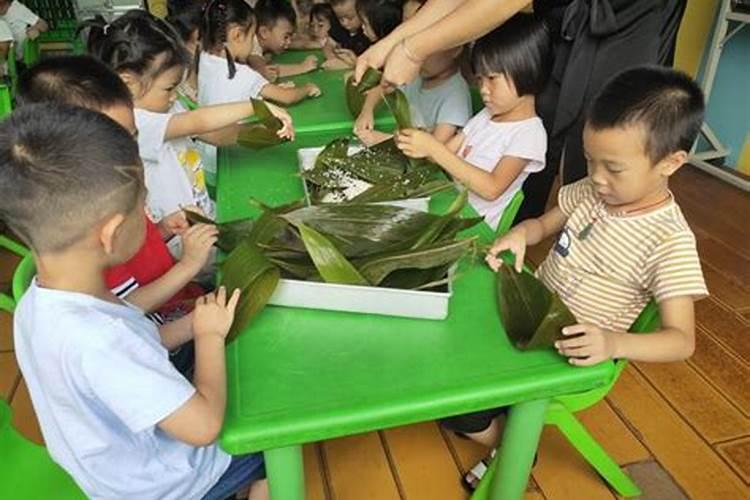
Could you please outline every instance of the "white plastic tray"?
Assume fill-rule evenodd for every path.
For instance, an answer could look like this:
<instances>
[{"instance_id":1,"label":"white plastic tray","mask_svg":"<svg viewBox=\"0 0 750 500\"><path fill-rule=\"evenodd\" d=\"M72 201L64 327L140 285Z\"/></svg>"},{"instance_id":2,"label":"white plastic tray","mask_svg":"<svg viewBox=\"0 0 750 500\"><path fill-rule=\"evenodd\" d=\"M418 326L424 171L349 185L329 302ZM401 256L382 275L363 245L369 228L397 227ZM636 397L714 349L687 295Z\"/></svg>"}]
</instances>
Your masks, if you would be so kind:
<instances>
[{"instance_id":1,"label":"white plastic tray","mask_svg":"<svg viewBox=\"0 0 750 500\"><path fill-rule=\"evenodd\" d=\"M301 172L314 168L315 162L319 153L325 148L318 147L316 148L303 148L298 150L298 158L299 168ZM429 208L429 197L415 198L411 199L387 201L380 203L427 212ZM303 179L303 185L306 203L309 205L311 204L307 183ZM362 146L349 146L348 155L352 155L362 150Z\"/></svg>"},{"instance_id":2,"label":"white plastic tray","mask_svg":"<svg viewBox=\"0 0 750 500\"><path fill-rule=\"evenodd\" d=\"M414 318L441 320L447 318L452 287L450 281L445 292L407 290L379 287L346 285L281 279L274 293L269 300L269 304L283 306L374 314ZM451 269L449 276L454 275Z\"/></svg>"}]
</instances>

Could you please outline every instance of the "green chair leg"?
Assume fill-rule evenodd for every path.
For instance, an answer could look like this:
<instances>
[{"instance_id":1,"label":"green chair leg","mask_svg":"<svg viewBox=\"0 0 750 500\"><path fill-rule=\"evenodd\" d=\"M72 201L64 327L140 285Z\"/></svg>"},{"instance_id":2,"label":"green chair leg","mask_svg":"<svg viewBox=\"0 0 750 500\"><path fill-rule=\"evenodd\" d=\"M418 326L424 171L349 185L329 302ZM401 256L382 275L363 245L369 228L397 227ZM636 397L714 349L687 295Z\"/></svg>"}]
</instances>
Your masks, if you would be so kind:
<instances>
[{"instance_id":1,"label":"green chair leg","mask_svg":"<svg viewBox=\"0 0 750 500\"><path fill-rule=\"evenodd\" d=\"M573 414L561 407L557 407L548 412L546 416L547 423L555 425L588 462L608 483L618 494L624 497L633 497L640 496L641 492L637 485L626 475L620 467L606 452Z\"/></svg>"},{"instance_id":2,"label":"green chair leg","mask_svg":"<svg viewBox=\"0 0 750 500\"><path fill-rule=\"evenodd\" d=\"M7 312L11 314L14 312L15 306L16 304L12 297L4 293L0 293L0 309Z\"/></svg>"},{"instance_id":3,"label":"green chair leg","mask_svg":"<svg viewBox=\"0 0 750 500\"><path fill-rule=\"evenodd\" d=\"M264 455L271 498L275 500L304 500L305 496L304 474L302 448L298 445L264 451Z\"/></svg>"}]
</instances>

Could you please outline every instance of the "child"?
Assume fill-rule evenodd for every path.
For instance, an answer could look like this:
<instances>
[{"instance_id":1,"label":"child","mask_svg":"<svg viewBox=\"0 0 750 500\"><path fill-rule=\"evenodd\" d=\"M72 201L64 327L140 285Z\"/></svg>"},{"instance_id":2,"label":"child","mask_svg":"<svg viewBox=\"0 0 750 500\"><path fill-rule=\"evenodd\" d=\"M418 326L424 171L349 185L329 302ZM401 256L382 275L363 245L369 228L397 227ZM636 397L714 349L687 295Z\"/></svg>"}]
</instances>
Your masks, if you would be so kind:
<instances>
[{"instance_id":1,"label":"child","mask_svg":"<svg viewBox=\"0 0 750 500\"><path fill-rule=\"evenodd\" d=\"M402 3L396 0L356 0L355 9L362 23L363 34L373 43L385 37L398 26L402 22L403 10Z\"/></svg>"},{"instance_id":2,"label":"child","mask_svg":"<svg viewBox=\"0 0 750 500\"><path fill-rule=\"evenodd\" d=\"M200 153L189 138L233 125L253 113L252 104L246 101L217 106L209 106L182 113L169 113L176 98L176 88L182 80L190 58L176 34L166 22L140 10L128 12L110 24L104 24L102 20L89 22L89 50L115 70L128 87L133 97L140 153L145 165L145 175L147 190L147 204L151 218L159 221L167 237L186 229L183 207L195 207L209 218L214 218L214 205L207 193ZM291 136L290 117L282 110L271 108L285 124L279 135ZM128 39L127 49L123 49L123 39Z\"/></svg>"},{"instance_id":3,"label":"child","mask_svg":"<svg viewBox=\"0 0 750 500\"><path fill-rule=\"evenodd\" d=\"M299 88L282 87L271 83L257 72L246 65L236 62L246 60L251 55L256 24L253 9L243 0L212 0L206 7L200 34L202 49L199 59L198 81L199 85L199 102L203 105L245 100L260 97L287 105L295 103L309 97L316 97L320 95L320 89L310 82Z\"/></svg>"},{"instance_id":4,"label":"child","mask_svg":"<svg viewBox=\"0 0 750 500\"><path fill-rule=\"evenodd\" d=\"M552 290L558 294L580 323L562 331L567 338L556 343L557 351L575 366L592 365L610 359L627 359L646 362L666 362L684 360L692 355L695 345L693 302L707 295L693 234L668 187L668 180L687 160L689 151L702 123L704 108L702 92L688 76L673 70L654 67L637 67L619 74L609 81L595 99L589 111L583 134L589 176L581 181L561 188L557 206L540 218L525 221L497 240L489 252L487 262L495 271L500 267L499 252L509 249L515 256L515 269L521 271L527 247L559 233L557 243L537 271L537 276ZM447 426L489 446L496 445L499 409L448 419ZM647 335L625 333L652 297L659 306L661 330Z\"/></svg>"},{"instance_id":5,"label":"child","mask_svg":"<svg viewBox=\"0 0 750 500\"><path fill-rule=\"evenodd\" d=\"M76 106L47 103L22 106L0 125L0 218L31 247L38 272L13 314L15 350L50 456L69 473L88 497L160 499L195 498L222 499L251 484L251 498L266 498L263 463L260 454L231 457L214 444L223 422L226 395L224 344L239 296L236 290L229 299L224 288L197 301L192 324L196 348L196 367L192 385L168 361L167 350L179 342L168 324L158 329L137 309L122 302L110 292L102 277L104 269L129 260L143 243L145 234L143 172L136 142L126 130L105 115Z\"/></svg>"},{"instance_id":6,"label":"child","mask_svg":"<svg viewBox=\"0 0 750 500\"><path fill-rule=\"evenodd\" d=\"M419 158L428 157L470 190L469 202L491 228L496 229L504 210L530 173L538 172L544 169L547 137L541 120L535 113L535 95L543 89L550 64L549 37L546 27L529 14L518 14L494 31L477 41L472 52L472 64L479 79L482 98L486 107L470 120L462 132L454 136L447 144L443 144L429 133L417 130L403 130L397 136L397 145L408 157Z\"/></svg>"},{"instance_id":7,"label":"child","mask_svg":"<svg viewBox=\"0 0 750 500\"><path fill-rule=\"evenodd\" d=\"M7 61L13 39L13 35L11 30L6 21L0 20L0 78L5 78L8 74Z\"/></svg>"},{"instance_id":8,"label":"child","mask_svg":"<svg viewBox=\"0 0 750 500\"><path fill-rule=\"evenodd\" d=\"M330 4L341 26L344 28L345 32L341 38L335 38L338 33L330 32L335 42L338 44L339 48L332 49L334 55L342 61L349 67L353 67L356 62L357 56L363 53L370 45L370 41L364 33L362 27L362 22L356 10L356 0L330 0ZM325 57L329 57L328 53Z\"/></svg>"},{"instance_id":9,"label":"child","mask_svg":"<svg viewBox=\"0 0 750 500\"><path fill-rule=\"evenodd\" d=\"M199 30L203 17L203 5L199 3L188 5L176 12L170 11L167 21L175 30L184 44L185 48L189 54L195 56L200 50ZM198 98L198 94L197 67L191 63L189 69L185 78L178 87L178 101L184 101L185 107L180 111L186 111L189 109L193 109L197 106Z\"/></svg>"},{"instance_id":10,"label":"child","mask_svg":"<svg viewBox=\"0 0 750 500\"><path fill-rule=\"evenodd\" d=\"M250 65L268 79L273 81L277 78L289 77L314 71L318 68L318 58L312 54L297 64L267 64L267 57L280 54L289 49L296 26L296 15L294 9L284 0L259 0L255 7L255 12L257 19L257 29L253 45L253 52L248 61Z\"/></svg>"},{"instance_id":11,"label":"child","mask_svg":"<svg viewBox=\"0 0 750 500\"><path fill-rule=\"evenodd\" d=\"M11 30L14 40L16 53L15 57L19 61L23 59L24 49L24 43L26 39L34 40L42 33L49 29L48 24L23 4L17 0L0 0L0 20L5 21Z\"/></svg>"},{"instance_id":12,"label":"child","mask_svg":"<svg viewBox=\"0 0 750 500\"><path fill-rule=\"evenodd\" d=\"M134 257L122 264L108 268L105 272L105 280L112 293L145 311L148 317L159 326L171 321L181 322L173 328L182 328L186 339L192 337L190 333L192 301L205 293L199 285L191 282L206 263L210 253L210 246L205 245L215 238L215 228L199 225L181 233L184 249L180 262L176 263L155 224L145 217L146 227L145 242ZM43 60L21 75L18 88L18 100L20 105L45 102L54 102L71 104L91 109L107 115L133 135L137 134L130 92L120 78L100 62L89 56L62 56ZM171 355L171 360L182 374L190 374L193 363L191 345L186 343Z\"/></svg>"},{"instance_id":13,"label":"child","mask_svg":"<svg viewBox=\"0 0 750 500\"><path fill-rule=\"evenodd\" d=\"M471 98L468 85L460 72L460 59L463 51L461 47L437 53L427 58L420 70L420 75L415 81L408 84L402 89L411 108L412 121L416 127L429 131L437 141L445 144L466 124L471 116ZM355 122L354 131L360 140L367 145L378 143L392 136L374 129L374 109L382 97L382 87L377 87L369 92L359 116ZM412 0L404 4L404 20L412 17L426 0Z\"/></svg>"}]
</instances>

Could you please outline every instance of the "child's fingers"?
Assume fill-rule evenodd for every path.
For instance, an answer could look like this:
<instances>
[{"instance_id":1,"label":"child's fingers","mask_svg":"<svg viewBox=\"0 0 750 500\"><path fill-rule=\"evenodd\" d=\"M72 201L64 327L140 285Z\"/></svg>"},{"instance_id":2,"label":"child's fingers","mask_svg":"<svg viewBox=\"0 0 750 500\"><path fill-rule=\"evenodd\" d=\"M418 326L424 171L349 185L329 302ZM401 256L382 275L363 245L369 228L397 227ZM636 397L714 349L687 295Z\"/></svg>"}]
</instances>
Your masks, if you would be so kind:
<instances>
[{"instance_id":1,"label":"child's fingers","mask_svg":"<svg viewBox=\"0 0 750 500\"><path fill-rule=\"evenodd\" d=\"M224 286L220 286L216 293L216 301L218 305L223 307L226 303L226 289Z\"/></svg>"},{"instance_id":2,"label":"child's fingers","mask_svg":"<svg viewBox=\"0 0 750 500\"><path fill-rule=\"evenodd\" d=\"M227 304L226 308L233 317L240 297L240 289L234 289L234 290Z\"/></svg>"},{"instance_id":3,"label":"child's fingers","mask_svg":"<svg viewBox=\"0 0 750 500\"><path fill-rule=\"evenodd\" d=\"M589 327L588 325L580 324L569 326L562 329L562 334L566 336L578 335L588 333Z\"/></svg>"},{"instance_id":4,"label":"child's fingers","mask_svg":"<svg viewBox=\"0 0 750 500\"><path fill-rule=\"evenodd\" d=\"M591 342L590 338L582 337L577 337L575 338L569 339L555 342L555 347L562 353L572 350L574 350L590 346Z\"/></svg>"}]
</instances>

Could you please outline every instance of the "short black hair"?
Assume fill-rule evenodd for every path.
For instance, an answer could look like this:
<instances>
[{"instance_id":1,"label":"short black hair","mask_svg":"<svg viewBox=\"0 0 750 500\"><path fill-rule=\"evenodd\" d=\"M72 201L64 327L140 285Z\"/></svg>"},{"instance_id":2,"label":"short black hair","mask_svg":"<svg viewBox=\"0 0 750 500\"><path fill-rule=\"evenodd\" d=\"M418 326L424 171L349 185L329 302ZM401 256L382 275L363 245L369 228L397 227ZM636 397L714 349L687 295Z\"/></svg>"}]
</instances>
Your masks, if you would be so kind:
<instances>
[{"instance_id":1,"label":"short black hair","mask_svg":"<svg viewBox=\"0 0 750 500\"><path fill-rule=\"evenodd\" d=\"M64 250L82 239L92 227L104 218L118 213L129 214L135 209L143 191L143 170L136 142L125 129L104 114L77 106L48 102L28 105L19 108L0 124L0 218L28 245L37 253L52 253Z\"/></svg>"},{"instance_id":2,"label":"short black hair","mask_svg":"<svg viewBox=\"0 0 750 500\"><path fill-rule=\"evenodd\" d=\"M89 52L117 72L131 72L148 83L164 72L176 66L187 67L191 59L181 39L169 23L143 10L135 9L127 12L109 24L101 15L82 23L78 30L88 29L87 43Z\"/></svg>"},{"instance_id":3,"label":"short black hair","mask_svg":"<svg viewBox=\"0 0 750 500\"><path fill-rule=\"evenodd\" d=\"M588 111L586 126L594 130L625 127L638 124L644 128L646 153L654 164L658 162L670 154L679 151L689 151L697 136L704 118L705 108L703 93L695 81L685 73L676 70L654 66L640 66L622 71L607 82L593 101Z\"/></svg>"},{"instance_id":4,"label":"short black hair","mask_svg":"<svg viewBox=\"0 0 750 500\"><path fill-rule=\"evenodd\" d=\"M339 23L334 11L333 10L330 3L316 3L318 4L313 4L310 10L310 20L322 17L328 19L332 26Z\"/></svg>"},{"instance_id":5,"label":"short black hair","mask_svg":"<svg viewBox=\"0 0 750 500\"><path fill-rule=\"evenodd\" d=\"M385 37L389 34L402 22L403 12L403 3L399 0L356 0L356 10L361 19L366 19L368 23L379 40Z\"/></svg>"},{"instance_id":6,"label":"short black hair","mask_svg":"<svg viewBox=\"0 0 750 500\"><path fill-rule=\"evenodd\" d=\"M472 68L475 75L486 75L490 73L502 74L514 83L518 96L540 94L545 85L551 69L552 61L551 41L549 32L544 22L531 14L521 13L514 16L497 28L478 40L473 47L471 56Z\"/></svg>"},{"instance_id":7,"label":"short black hair","mask_svg":"<svg viewBox=\"0 0 750 500\"><path fill-rule=\"evenodd\" d=\"M204 10L203 5L199 2L192 2L180 9L171 10L167 18L167 22L173 27L183 42L187 42L191 39L192 34L199 30L203 17Z\"/></svg>"},{"instance_id":8,"label":"short black hair","mask_svg":"<svg viewBox=\"0 0 750 500\"><path fill-rule=\"evenodd\" d=\"M202 49L207 52L223 49L227 60L228 74L230 79L235 77L236 69L234 57L226 44L229 28L234 24L245 28L247 34L256 22L254 10L245 0L210 0L205 7L203 18L200 28L200 37ZM200 51L197 52L195 68L199 68Z\"/></svg>"},{"instance_id":9,"label":"short black hair","mask_svg":"<svg viewBox=\"0 0 750 500\"><path fill-rule=\"evenodd\" d=\"M284 0L258 0L254 8L258 26L264 26L268 28L273 28L279 20L286 19L295 29L297 20L296 13L291 4Z\"/></svg>"},{"instance_id":10,"label":"short black hair","mask_svg":"<svg viewBox=\"0 0 750 500\"><path fill-rule=\"evenodd\" d=\"M133 104L129 90L119 76L101 62L90 56L61 56L44 59L21 74L18 84L17 99L20 105L42 102L62 102L100 111L119 105L132 108Z\"/></svg>"}]
</instances>

